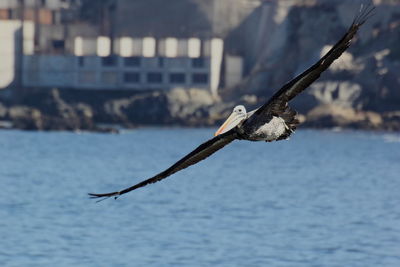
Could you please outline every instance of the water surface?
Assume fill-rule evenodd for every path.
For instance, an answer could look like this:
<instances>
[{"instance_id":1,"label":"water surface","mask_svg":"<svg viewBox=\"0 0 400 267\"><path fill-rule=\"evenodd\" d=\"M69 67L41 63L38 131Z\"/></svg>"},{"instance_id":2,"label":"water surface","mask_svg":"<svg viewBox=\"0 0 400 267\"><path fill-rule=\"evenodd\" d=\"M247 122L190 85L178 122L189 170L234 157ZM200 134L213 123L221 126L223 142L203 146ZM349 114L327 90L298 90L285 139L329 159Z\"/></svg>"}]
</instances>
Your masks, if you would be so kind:
<instances>
[{"instance_id":1,"label":"water surface","mask_svg":"<svg viewBox=\"0 0 400 267\"><path fill-rule=\"evenodd\" d=\"M125 195L116 201L110 200L97 203L87 197L86 192L107 192L121 189L161 171L211 136L215 129L141 129L117 135L88 133L79 134L8 131L0 131L0 241L0 266L306 266L400 266L400 135L380 133L315 131L305 130L296 132L289 141L271 143L238 141L233 143L206 160L163 181Z\"/></svg>"}]
</instances>

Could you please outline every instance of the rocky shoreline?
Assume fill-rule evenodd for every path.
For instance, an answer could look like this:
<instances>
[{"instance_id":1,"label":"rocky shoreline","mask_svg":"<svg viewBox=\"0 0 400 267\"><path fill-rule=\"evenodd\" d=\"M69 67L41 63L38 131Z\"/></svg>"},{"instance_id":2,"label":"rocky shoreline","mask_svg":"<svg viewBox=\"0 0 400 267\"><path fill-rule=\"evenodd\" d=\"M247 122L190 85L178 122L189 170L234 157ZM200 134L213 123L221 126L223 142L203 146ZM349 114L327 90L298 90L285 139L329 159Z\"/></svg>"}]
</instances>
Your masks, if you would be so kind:
<instances>
[{"instance_id":1,"label":"rocky shoreline","mask_svg":"<svg viewBox=\"0 0 400 267\"><path fill-rule=\"evenodd\" d=\"M177 89L165 93L157 92L145 92L132 94L124 93L106 97L101 94L76 92L65 90L52 89L33 94L17 103L8 105L0 103L0 128L6 128L26 130L55 131L73 131L118 132L118 128L133 128L143 126L175 126L194 127L215 126L221 123L229 114L234 106L238 104L243 104L250 110L262 104L263 100L253 96L245 96L235 100L227 101L213 98L206 90L192 89L187 90ZM369 130L400 131L400 111L384 112L365 111L342 107L334 104L320 104L298 115L301 122L300 128L335 128Z\"/></svg>"},{"instance_id":2,"label":"rocky shoreline","mask_svg":"<svg viewBox=\"0 0 400 267\"><path fill-rule=\"evenodd\" d=\"M262 104L285 83L309 67L328 51L349 26L359 3L354 3L351 9L346 1L308 1L302 4L277 1L277 5L263 5L258 12L254 13L251 20L245 21L225 38L225 50L227 54L242 55L247 61L242 82L230 87L221 82L220 94L221 98L216 99L206 90L194 89L176 89L168 91L97 90L55 89L50 90L46 89L30 88L0 93L0 128L11 128L27 130L56 130L116 132L118 127L111 127L103 125L117 125L124 128L133 128L143 126L176 126L193 127L218 125L227 117L235 105L242 104L249 110L256 108ZM400 78L399 74L400 62L400 6L391 1L382 1L377 6L376 13L362 28L350 48L337 60L304 92L290 103L299 113L302 128L333 128L394 131L400 131ZM282 16L270 16L266 28L263 15L269 12Z\"/></svg>"}]
</instances>

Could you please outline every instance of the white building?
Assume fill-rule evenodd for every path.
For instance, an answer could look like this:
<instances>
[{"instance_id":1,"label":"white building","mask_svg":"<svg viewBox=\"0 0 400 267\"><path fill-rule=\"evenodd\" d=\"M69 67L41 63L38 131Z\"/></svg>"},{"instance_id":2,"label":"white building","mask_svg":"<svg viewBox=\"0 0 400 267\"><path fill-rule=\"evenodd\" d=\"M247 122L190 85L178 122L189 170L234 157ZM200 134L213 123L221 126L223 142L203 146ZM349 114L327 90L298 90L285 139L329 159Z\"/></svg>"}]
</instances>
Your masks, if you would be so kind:
<instances>
[{"instance_id":1,"label":"white building","mask_svg":"<svg viewBox=\"0 0 400 267\"><path fill-rule=\"evenodd\" d=\"M223 49L223 43L221 39L203 40L179 40L172 38L157 40L150 37L133 39L126 37L116 40L119 48L118 54L111 55L108 37L100 37L96 39L86 39L78 37L75 41L75 55L55 55L35 54L25 55L23 61L23 86L28 87L60 87L82 89L167 89L175 87L182 87L187 88L192 87L209 89L216 93L219 83Z\"/></svg>"},{"instance_id":2,"label":"white building","mask_svg":"<svg viewBox=\"0 0 400 267\"><path fill-rule=\"evenodd\" d=\"M104 89L125 90L170 89L176 87L209 89L216 95L220 81L223 52L223 41L217 38L202 40L196 38L178 39L171 37L157 40L151 37L139 38L122 37L114 40L116 54L110 55L110 39L106 37L90 38L76 37L74 43L74 54L35 54L33 47L34 28L32 22L25 22L23 43L24 51L21 70L23 87L51 88L56 87L74 89ZM17 61L18 34L21 30L21 22L12 20L4 20L0 22L1 31L0 54L3 59L0 69L0 88L10 87L17 78ZM232 70L227 70L234 80L238 77Z\"/></svg>"},{"instance_id":3,"label":"white building","mask_svg":"<svg viewBox=\"0 0 400 267\"><path fill-rule=\"evenodd\" d=\"M63 18L71 6L76 5L77 1L48 0L44 1L34 0L25 0L24 14L25 20L23 28L20 21L21 9L18 0L0 1L0 55L2 59L0 66L0 89L13 87L36 88L97 89L126 90L164 90L176 87L187 88L204 88L216 95L222 76L226 85L232 86L242 78L242 57L224 55L224 41L220 38L213 38L209 28L196 37L188 37L189 29L179 33L175 36L169 36L170 32L175 32L175 28L153 25L147 37L145 32L137 32L138 36L134 36L135 31L123 34L125 28L117 26L120 31L114 36L97 36L101 30L90 24L81 22L75 23L63 22ZM129 2L120 1L118 10L122 15L124 7L130 7ZM191 27L195 28L199 25L196 21ZM181 23L185 16L175 23ZM143 17L141 23L147 23Z\"/></svg>"}]
</instances>

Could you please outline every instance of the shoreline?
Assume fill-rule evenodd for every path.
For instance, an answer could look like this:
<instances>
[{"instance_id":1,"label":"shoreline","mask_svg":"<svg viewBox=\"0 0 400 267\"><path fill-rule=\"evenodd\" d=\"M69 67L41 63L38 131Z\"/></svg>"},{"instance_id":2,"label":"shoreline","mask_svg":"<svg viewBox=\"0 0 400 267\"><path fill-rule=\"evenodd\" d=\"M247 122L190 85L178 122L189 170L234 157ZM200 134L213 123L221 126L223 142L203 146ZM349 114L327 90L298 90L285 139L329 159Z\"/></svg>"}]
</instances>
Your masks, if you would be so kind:
<instances>
[{"instance_id":1,"label":"shoreline","mask_svg":"<svg viewBox=\"0 0 400 267\"><path fill-rule=\"evenodd\" d=\"M198 89L182 90L174 90L167 92L152 92L121 96L112 98L105 94L97 94L92 97L73 94L64 90L52 89L53 90L28 95L19 102L6 102L0 103L0 128L11 129L53 131L80 131L103 132L117 132L121 129L134 129L140 127L217 127L228 117L234 107L239 103L245 106L250 111L259 107L266 100L255 96L238 98L229 100L215 99L206 91ZM306 108L293 102L294 108L299 111L298 116L300 123L300 128L327 129L339 128L344 129L382 131L395 132L400 131L400 110L380 112L371 110L363 110L332 104L316 104Z\"/></svg>"},{"instance_id":2,"label":"shoreline","mask_svg":"<svg viewBox=\"0 0 400 267\"><path fill-rule=\"evenodd\" d=\"M158 124L150 125L139 125L135 127L126 128L121 125L107 125L107 127L98 126L95 130L83 129L45 129L47 130L39 129L23 129L15 127L4 127L3 128L4 124L10 125L13 123L10 121L0 121L0 131L12 131L35 132L54 132L77 133L94 133L115 134L119 134L125 132L140 130L156 129L167 130L174 130L176 129L180 130L203 129L217 129L219 125L201 126L173 125L162 125ZM377 128L373 129L369 128L349 127L334 126L330 127L318 127L302 126L301 123L295 132L306 130L320 131L339 132L362 132L396 134L400 134L400 130L394 130L382 128Z\"/></svg>"}]
</instances>

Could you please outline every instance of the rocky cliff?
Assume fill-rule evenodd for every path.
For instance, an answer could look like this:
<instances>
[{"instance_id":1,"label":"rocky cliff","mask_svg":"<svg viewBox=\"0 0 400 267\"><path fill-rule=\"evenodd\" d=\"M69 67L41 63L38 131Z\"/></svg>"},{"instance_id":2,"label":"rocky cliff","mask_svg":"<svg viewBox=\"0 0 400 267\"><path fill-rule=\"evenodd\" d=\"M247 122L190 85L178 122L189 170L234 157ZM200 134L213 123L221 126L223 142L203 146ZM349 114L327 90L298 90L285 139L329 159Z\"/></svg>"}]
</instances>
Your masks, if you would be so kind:
<instances>
[{"instance_id":1,"label":"rocky cliff","mask_svg":"<svg viewBox=\"0 0 400 267\"><path fill-rule=\"evenodd\" d=\"M243 83L233 88L226 88L224 94L227 97L246 94L255 94L262 102L289 80L306 69L319 59L345 32L360 7L360 1L333 1L270 1L265 3L227 39L231 41L227 48L233 53L241 53L245 55L247 76ZM396 1L374 1L376 5L375 15L364 25L354 43L302 96L295 99L292 105L304 115L308 126L331 126L336 125L353 126L363 120L356 120L352 114L374 114L381 117L381 121L369 122L367 127L380 128L386 120L397 118L400 105L400 3ZM330 107L326 109L342 119L326 119L327 114L322 107ZM232 44L236 40L243 40L238 44ZM318 118L325 122L320 123Z\"/></svg>"}]
</instances>

